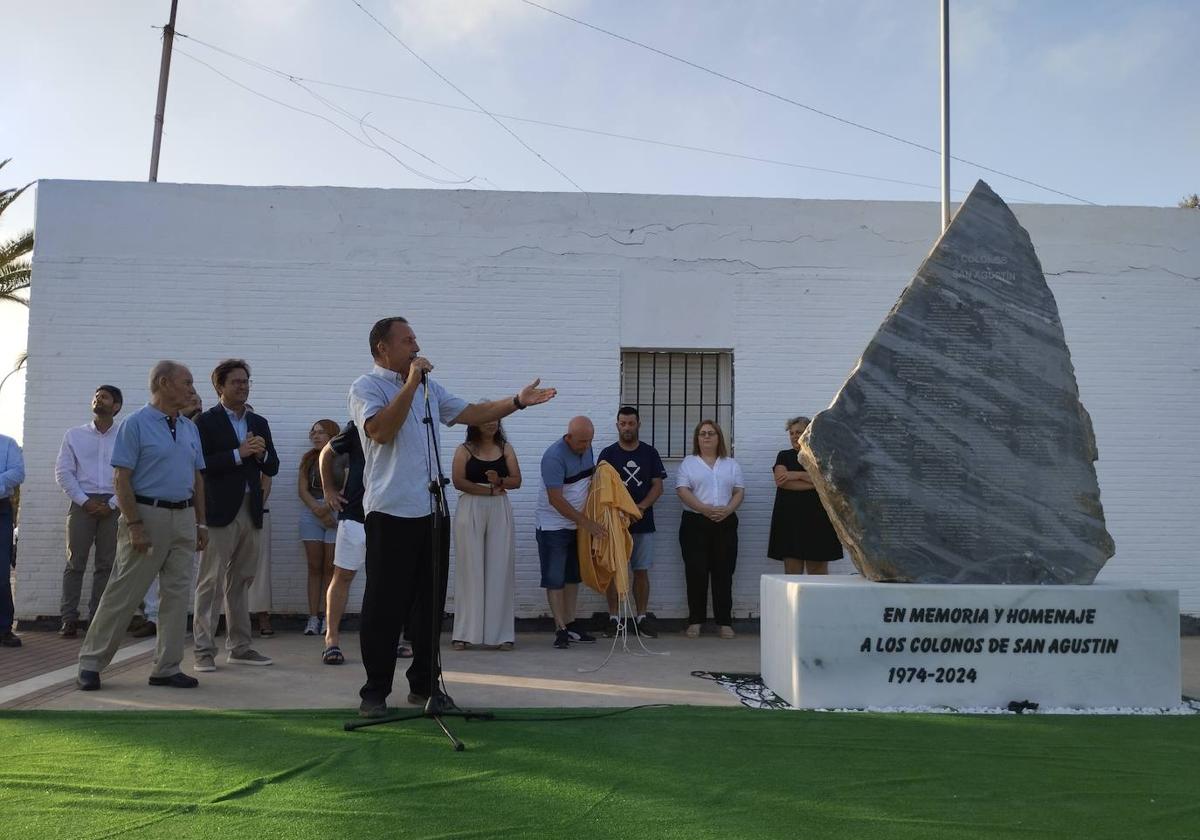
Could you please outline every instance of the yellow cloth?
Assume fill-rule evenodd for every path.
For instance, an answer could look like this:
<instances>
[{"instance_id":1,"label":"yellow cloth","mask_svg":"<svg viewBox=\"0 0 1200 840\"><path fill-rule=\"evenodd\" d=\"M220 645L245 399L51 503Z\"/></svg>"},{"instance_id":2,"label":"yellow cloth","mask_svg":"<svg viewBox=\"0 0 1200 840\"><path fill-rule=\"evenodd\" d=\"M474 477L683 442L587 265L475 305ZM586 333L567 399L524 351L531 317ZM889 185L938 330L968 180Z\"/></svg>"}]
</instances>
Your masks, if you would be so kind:
<instances>
[{"instance_id":1,"label":"yellow cloth","mask_svg":"<svg viewBox=\"0 0 1200 840\"><path fill-rule=\"evenodd\" d=\"M608 539L594 541L588 528L578 527L577 533L581 580L598 593L604 594L615 578L618 594L627 594L630 588L628 566L632 552L633 540L629 532L630 523L641 519L642 513L633 501L614 467L603 460L593 473L588 496L583 512L588 518L598 522L606 529Z\"/></svg>"}]
</instances>

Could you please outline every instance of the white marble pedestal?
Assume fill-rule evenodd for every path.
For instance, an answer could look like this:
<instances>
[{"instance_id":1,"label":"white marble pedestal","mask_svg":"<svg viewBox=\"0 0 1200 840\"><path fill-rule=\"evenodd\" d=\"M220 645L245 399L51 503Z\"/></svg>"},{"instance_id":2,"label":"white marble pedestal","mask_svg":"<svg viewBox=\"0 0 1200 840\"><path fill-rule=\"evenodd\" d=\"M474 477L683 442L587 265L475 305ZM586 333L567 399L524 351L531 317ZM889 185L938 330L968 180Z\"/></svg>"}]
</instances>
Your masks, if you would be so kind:
<instances>
[{"instance_id":1,"label":"white marble pedestal","mask_svg":"<svg viewBox=\"0 0 1200 840\"><path fill-rule=\"evenodd\" d=\"M805 576L763 575L761 582L761 665L764 684L795 708L944 707L1005 707L1011 701L1031 701L1045 708L1176 707L1181 701L1178 591L1174 589L1097 584L1083 586L939 585L873 583L856 576Z\"/></svg>"}]
</instances>

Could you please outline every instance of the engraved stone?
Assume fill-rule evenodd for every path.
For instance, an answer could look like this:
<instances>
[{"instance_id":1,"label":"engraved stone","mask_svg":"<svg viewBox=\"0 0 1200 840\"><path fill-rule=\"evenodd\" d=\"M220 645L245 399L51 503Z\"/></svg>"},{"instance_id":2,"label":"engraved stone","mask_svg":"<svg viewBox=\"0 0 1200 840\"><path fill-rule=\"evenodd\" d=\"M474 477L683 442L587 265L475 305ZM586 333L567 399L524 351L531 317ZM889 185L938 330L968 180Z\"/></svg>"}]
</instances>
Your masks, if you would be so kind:
<instances>
[{"instance_id":1,"label":"engraved stone","mask_svg":"<svg viewBox=\"0 0 1200 840\"><path fill-rule=\"evenodd\" d=\"M1029 236L1004 202L980 180L877 332L829 409L817 414L801 439L801 458L854 565L869 580L934 583L1089 584L1115 549L1104 521L1094 463L1098 455L1090 418L1082 404L1057 308Z\"/></svg>"}]
</instances>

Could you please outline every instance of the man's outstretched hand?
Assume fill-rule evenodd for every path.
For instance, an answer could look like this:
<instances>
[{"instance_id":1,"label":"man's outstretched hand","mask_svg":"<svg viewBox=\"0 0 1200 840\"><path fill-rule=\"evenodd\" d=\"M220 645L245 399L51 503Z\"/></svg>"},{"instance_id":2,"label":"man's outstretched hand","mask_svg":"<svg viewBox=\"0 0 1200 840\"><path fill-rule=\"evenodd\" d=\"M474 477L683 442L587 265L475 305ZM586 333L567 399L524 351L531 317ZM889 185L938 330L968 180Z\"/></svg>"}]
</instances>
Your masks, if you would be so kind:
<instances>
[{"instance_id":1,"label":"man's outstretched hand","mask_svg":"<svg viewBox=\"0 0 1200 840\"><path fill-rule=\"evenodd\" d=\"M556 396L556 389L552 388L539 388L540 382L540 377L521 390L518 396L520 403L525 406L529 406L544 403L552 399Z\"/></svg>"}]
</instances>

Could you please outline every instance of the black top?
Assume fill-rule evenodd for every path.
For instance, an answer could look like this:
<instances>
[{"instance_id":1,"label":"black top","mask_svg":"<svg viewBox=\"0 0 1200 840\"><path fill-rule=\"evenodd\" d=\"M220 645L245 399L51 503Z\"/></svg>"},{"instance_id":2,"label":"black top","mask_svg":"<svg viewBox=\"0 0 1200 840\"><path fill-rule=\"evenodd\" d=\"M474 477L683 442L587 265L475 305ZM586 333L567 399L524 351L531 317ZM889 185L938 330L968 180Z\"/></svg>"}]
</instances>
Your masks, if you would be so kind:
<instances>
[{"instance_id":1,"label":"black top","mask_svg":"<svg viewBox=\"0 0 1200 840\"><path fill-rule=\"evenodd\" d=\"M465 467L465 476L468 481L480 484L487 484L486 470L495 470L500 478L505 478L509 476L507 464L503 451L498 459L486 461L480 459L468 448L470 455Z\"/></svg>"},{"instance_id":2,"label":"black top","mask_svg":"<svg viewBox=\"0 0 1200 840\"><path fill-rule=\"evenodd\" d=\"M330 440L330 447L336 454L347 457L347 478L341 494L347 501L339 515L339 520L349 520L361 523L365 522L365 514L363 502L365 492L364 479L365 459L359 434L355 425L351 420L339 434Z\"/></svg>"},{"instance_id":3,"label":"black top","mask_svg":"<svg viewBox=\"0 0 1200 840\"><path fill-rule=\"evenodd\" d=\"M777 560L788 558L810 561L835 561L842 557L843 549L816 490L788 490L777 487L769 534L768 557ZM794 447L778 452L775 466L783 466L788 472L805 471Z\"/></svg>"},{"instance_id":4,"label":"black top","mask_svg":"<svg viewBox=\"0 0 1200 840\"><path fill-rule=\"evenodd\" d=\"M261 461L254 457L244 459L239 465L233 455L240 446L237 435L223 405L219 403L198 416L195 421L200 436L206 467L204 472L206 524L212 527L224 527L232 522L248 495L252 522L257 529L262 527L263 498L260 474L275 476L279 469L279 460L266 419L248 410L245 415L248 432L261 436L266 440L266 457Z\"/></svg>"}]
</instances>

